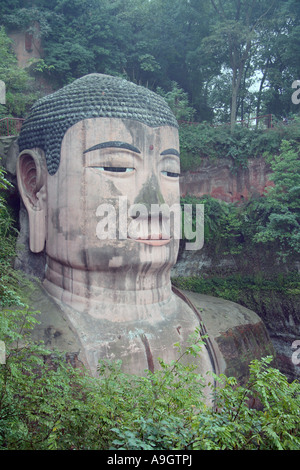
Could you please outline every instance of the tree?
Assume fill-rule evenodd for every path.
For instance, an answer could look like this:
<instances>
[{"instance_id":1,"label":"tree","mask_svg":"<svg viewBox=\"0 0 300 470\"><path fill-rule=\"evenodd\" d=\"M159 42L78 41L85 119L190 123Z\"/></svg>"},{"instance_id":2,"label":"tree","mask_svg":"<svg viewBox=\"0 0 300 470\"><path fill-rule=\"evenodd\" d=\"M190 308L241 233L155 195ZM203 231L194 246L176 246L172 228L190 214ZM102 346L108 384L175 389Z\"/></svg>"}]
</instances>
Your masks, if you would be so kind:
<instances>
[{"instance_id":1,"label":"tree","mask_svg":"<svg viewBox=\"0 0 300 470\"><path fill-rule=\"evenodd\" d=\"M265 243L276 242L279 247L278 253L284 259L288 254L300 255L300 238L299 234L300 222L300 149L299 142L283 140L281 146L279 154L268 158L273 172L270 178L273 180L275 186L270 188L267 197L260 204L262 211L257 223L257 232L253 238L255 242Z\"/></svg>"},{"instance_id":2,"label":"tree","mask_svg":"<svg viewBox=\"0 0 300 470\"><path fill-rule=\"evenodd\" d=\"M166 92L158 87L156 91L163 96L168 104L172 110L177 120L186 121L192 121L195 113L195 109L190 106L187 93L185 93L183 89L179 88L178 84L175 82L173 82L171 91Z\"/></svg>"},{"instance_id":3,"label":"tree","mask_svg":"<svg viewBox=\"0 0 300 470\"><path fill-rule=\"evenodd\" d=\"M281 3L277 13L272 20L272 32L267 39L269 44L265 49L265 59L266 63L265 72L266 77L265 84L265 90L262 102L267 113L272 113L279 118L286 117L290 114L299 112L297 106L293 104L291 98L293 81L300 77L300 69L299 64L300 57L299 53L300 47L299 37L300 27L300 13L299 2L292 0L286 0Z\"/></svg>"},{"instance_id":4,"label":"tree","mask_svg":"<svg viewBox=\"0 0 300 470\"><path fill-rule=\"evenodd\" d=\"M207 104L207 75L211 72L197 52L203 39L209 33L210 18L207 3L203 0L150 0L150 15L151 23L148 28L148 35L151 39L152 51L160 67L157 77L156 85L170 92L174 81L187 93L189 101L196 110L195 120L210 120L212 116L211 110Z\"/></svg>"},{"instance_id":5,"label":"tree","mask_svg":"<svg viewBox=\"0 0 300 470\"><path fill-rule=\"evenodd\" d=\"M206 54L214 56L217 61L222 64L223 70L230 69L231 73L231 94L230 117L231 129L233 130L236 121L239 96L249 61L254 53L253 45L257 37L259 30L264 27L265 20L273 11L275 7L275 0L271 3L266 1L260 2L253 0L249 1L241 0L225 2L221 0L218 2L211 0L212 11L215 15L216 21L211 34L204 39L202 47Z\"/></svg>"},{"instance_id":6,"label":"tree","mask_svg":"<svg viewBox=\"0 0 300 470\"><path fill-rule=\"evenodd\" d=\"M8 28L15 28L37 34L33 26L38 21L44 52L45 78L52 83L53 88L58 88L85 74L95 72L123 76L132 81L154 89L158 87L170 93L174 82L187 94L191 106L196 110L195 121L211 121L214 116L219 120L230 120L233 128L238 115L243 119L248 114L256 112L273 113L279 115L297 111L291 100L291 83L300 77L299 54L300 7L297 0L270 1L246 0L164 0L35 0L35 4L13 0L9 9L0 4L1 22ZM261 80L257 91L250 88L253 83Z\"/></svg>"},{"instance_id":7,"label":"tree","mask_svg":"<svg viewBox=\"0 0 300 470\"><path fill-rule=\"evenodd\" d=\"M12 49L12 42L6 34L4 27L0 27L0 80L4 81L6 85L6 106L0 105L0 113L3 117L9 115L20 117L26 114L26 113L29 108L37 98L37 94L31 91L30 82L30 76L26 70L18 67L17 59Z\"/></svg>"}]
</instances>

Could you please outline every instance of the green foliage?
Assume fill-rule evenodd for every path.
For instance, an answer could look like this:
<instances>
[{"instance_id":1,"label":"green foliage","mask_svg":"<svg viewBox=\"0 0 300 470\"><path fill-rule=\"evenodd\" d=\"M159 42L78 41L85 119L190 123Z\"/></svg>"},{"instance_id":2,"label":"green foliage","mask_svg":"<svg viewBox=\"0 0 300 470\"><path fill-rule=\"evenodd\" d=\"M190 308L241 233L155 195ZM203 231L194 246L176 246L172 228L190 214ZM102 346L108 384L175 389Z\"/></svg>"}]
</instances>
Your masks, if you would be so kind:
<instances>
[{"instance_id":1,"label":"green foliage","mask_svg":"<svg viewBox=\"0 0 300 470\"><path fill-rule=\"evenodd\" d=\"M220 200L218 200L207 195L200 198L187 195L187 196L181 198L181 204L182 208L186 204L192 205L193 227L193 231L195 228L196 208L197 204L204 204L204 243L213 248L216 253L231 254L237 254L241 252L244 246L244 229L243 218L241 214L241 209L239 206L232 204L228 204Z\"/></svg>"},{"instance_id":2,"label":"green foliage","mask_svg":"<svg viewBox=\"0 0 300 470\"><path fill-rule=\"evenodd\" d=\"M195 336L191 338L191 344L186 351L181 351L178 344L179 356L177 360L167 364L160 360L161 369L154 372L148 372L145 377L135 377L122 374L120 367L122 363L109 365L102 363L100 367L101 392L105 394L97 397L98 403L100 398L102 403L107 403L107 396L111 397L110 404L113 408L116 419L111 430L115 435L110 448L122 450L181 449L188 445L189 435L188 424L191 420L197 404L198 410L207 408L203 399L204 379L197 373L195 364L182 360L185 356L196 357L203 343L199 336L199 332L195 332ZM110 375L106 375L109 370Z\"/></svg>"},{"instance_id":3,"label":"green foliage","mask_svg":"<svg viewBox=\"0 0 300 470\"><path fill-rule=\"evenodd\" d=\"M299 235L300 215L300 147L299 142L283 140L281 145L279 154L269 157L270 164L273 171L271 178L274 183L274 187L271 187L265 200L261 202L261 214L257 221L257 230L253 237L254 242L267 244L276 241L279 245L278 253L283 260L288 254L300 254L300 239ZM253 212L253 208L250 203L249 208L249 213Z\"/></svg>"},{"instance_id":4,"label":"green foliage","mask_svg":"<svg viewBox=\"0 0 300 470\"><path fill-rule=\"evenodd\" d=\"M284 141L300 141L300 133L299 120L296 118L289 126L277 125L273 128L267 130L236 126L233 132L230 132L229 126L213 126L208 123L204 123L191 125L182 123L179 130L181 153L181 163L182 171L195 170L201 165L203 159L220 159L227 158L232 160L234 172L241 168L247 168L247 163L249 158L259 158L263 156L278 155L281 151L281 146Z\"/></svg>"},{"instance_id":5,"label":"green foliage","mask_svg":"<svg viewBox=\"0 0 300 470\"><path fill-rule=\"evenodd\" d=\"M244 387L239 386L234 377L212 376L210 385L214 400L213 407L204 403L203 394L203 380L191 364L187 365L182 360L185 356L197 358L202 344L197 331L189 348L174 362L167 364L161 361L161 369L142 377L130 376L122 372L120 363L100 362L99 367L99 378L92 378L82 369L73 369L60 355L51 353L40 344L32 344L29 333L36 323L36 314L25 310L4 309L1 316L0 335L6 342L6 362L0 366L0 449L5 450L181 450L236 449L240 450L261 449L300 449L299 418L299 382L291 383L277 370L270 367L271 357L250 363L250 374L248 382ZM258 409L249 407L253 402L261 404ZM216 380L219 386L213 386Z\"/></svg>"},{"instance_id":6,"label":"green foliage","mask_svg":"<svg viewBox=\"0 0 300 470\"><path fill-rule=\"evenodd\" d=\"M238 386L235 379L222 376L218 378L221 385L217 390L215 402L216 412L196 415L193 426L199 433L194 442L193 448L199 450L299 450L299 406L300 402L299 385L296 381L290 384L284 375L277 370L269 367L272 357L266 357L260 361L255 360L250 363L250 376L246 387ZM260 409L250 408L256 403L260 405Z\"/></svg>"},{"instance_id":7,"label":"green foliage","mask_svg":"<svg viewBox=\"0 0 300 470\"><path fill-rule=\"evenodd\" d=\"M0 26L0 79L4 81L6 85L6 105L1 107L0 113L4 116L10 115L18 117L24 116L38 96L36 92L32 92L32 83L30 83L30 76L26 70L19 67L18 68L17 59L12 49L12 42L7 35L3 26Z\"/></svg>"},{"instance_id":8,"label":"green foliage","mask_svg":"<svg viewBox=\"0 0 300 470\"><path fill-rule=\"evenodd\" d=\"M262 298L270 299L270 293L282 295L287 298L294 295L299 295L300 291L300 277L298 273L293 272L282 276L278 275L271 277L267 277L261 273L251 276L237 274L224 277L218 276L211 276L206 278L202 276L176 277L172 279L173 284L179 288L186 290L218 297L251 307L251 297L258 295Z\"/></svg>"},{"instance_id":9,"label":"green foliage","mask_svg":"<svg viewBox=\"0 0 300 470\"><path fill-rule=\"evenodd\" d=\"M158 87L156 90L156 92L163 96L168 104L172 110L177 120L189 121L193 120L195 114L195 110L190 106L188 96L184 91L184 90L180 88L176 82L172 82L172 86L171 91L167 92Z\"/></svg>"},{"instance_id":10,"label":"green foliage","mask_svg":"<svg viewBox=\"0 0 300 470\"><path fill-rule=\"evenodd\" d=\"M248 119L256 114L275 114L278 118L299 112L291 100L291 83L299 77L298 42L300 19L299 7L294 0L282 2L275 0L271 3L241 0L235 3L231 0L218 5L215 1L195 0L188 1L176 0L61 0L26 2L11 0L8 7L3 1L0 7L1 23L10 31L14 29L32 34L34 38L42 39L45 66L43 73L56 89L87 73L97 72L124 76L133 81L155 89L171 90L174 81L189 98L189 107L196 111L196 121L207 121L228 122L231 111L234 118ZM259 82L260 87L251 88Z\"/></svg>"},{"instance_id":11,"label":"green foliage","mask_svg":"<svg viewBox=\"0 0 300 470\"><path fill-rule=\"evenodd\" d=\"M82 390L80 386L80 375L60 359L54 357L41 345L35 345L30 341L29 332L36 322L35 315L25 309L19 310L6 309L1 312L0 336L5 341L6 349L6 363L0 366L0 381L1 385L0 400L0 448L28 450L33 449L56 449L56 436L58 431L63 429L66 423L74 433L74 440L79 439L76 434L85 418L80 411L88 411L82 405ZM74 425L76 415L79 421ZM45 364L45 357L49 362Z\"/></svg>"},{"instance_id":12,"label":"green foliage","mask_svg":"<svg viewBox=\"0 0 300 470\"><path fill-rule=\"evenodd\" d=\"M273 172L269 178L274 184L263 197L251 199L243 204L238 205L214 199L209 196L198 198L187 196L181 199L181 204L204 204L204 237L205 243L216 252L235 254L249 251L261 246L266 246L273 250L281 261L285 261L292 256L298 256L300 252L300 238L299 234L300 216L300 145L298 140L285 140L282 135L278 152L271 153L266 150L265 157L269 163ZM242 161L243 155L238 153L238 147L236 147L236 161ZM212 145L218 146L218 141L211 139ZM209 139L207 139L205 148L209 148ZM220 136L224 135L223 131L215 134ZM209 130L212 138L215 132ZM277 138L280 133L276 132L274 134ZM183 166L187 162L183 157ZM250 136L252 131L248 131ZM210 135L207 131L206 136Z\"/></svg>"},{"instance_id":13,"label":"green foliage","mask_svg":"<svg viewBox=\"0 0 300 470\"><path fill-rule=\"evenodd\" d=\"M22 302L18 296L20 277L12 268L12 258L15 254L16 229L13 214L6 201L7 192L12 185L6 178L4 169L0 167L0 306L9 304L13 300L17 303L21 304Z\"/></svg>"}]
</instances>

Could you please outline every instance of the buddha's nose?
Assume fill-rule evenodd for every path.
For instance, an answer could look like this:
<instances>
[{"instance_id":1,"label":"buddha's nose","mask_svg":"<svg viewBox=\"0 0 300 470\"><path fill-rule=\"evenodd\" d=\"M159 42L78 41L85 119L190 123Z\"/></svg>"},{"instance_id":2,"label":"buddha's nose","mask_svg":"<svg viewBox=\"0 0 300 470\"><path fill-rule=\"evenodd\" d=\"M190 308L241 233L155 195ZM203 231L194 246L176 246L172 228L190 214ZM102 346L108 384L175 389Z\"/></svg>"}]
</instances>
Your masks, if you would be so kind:
<instances>
[{"instance_id":1,"label":"buddha's nose","mask_svg":"<svg viewBox=\"0 0 300 470\"><path fill-rule=\"evenodd\" d=\"M134 200L134 204L143 204L146 208L150 214L152 204L158 204L160 205L165 203L163 196L161 192L158 180L155 175L151 175L147 181L143 185L139 193Z\"/></svg>"}]
</instances>

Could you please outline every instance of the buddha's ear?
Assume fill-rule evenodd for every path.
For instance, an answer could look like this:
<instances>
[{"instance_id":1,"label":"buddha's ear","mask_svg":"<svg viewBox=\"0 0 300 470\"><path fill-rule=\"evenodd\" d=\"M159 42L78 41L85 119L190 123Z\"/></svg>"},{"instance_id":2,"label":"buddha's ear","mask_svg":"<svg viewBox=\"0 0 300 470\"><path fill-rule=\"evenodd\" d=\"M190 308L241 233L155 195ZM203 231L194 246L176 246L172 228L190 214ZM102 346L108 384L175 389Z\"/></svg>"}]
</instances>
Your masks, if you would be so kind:
<instances>
[{"instance_id":1,"label":"buddha's ear","mask_svg":"<svg viewBox=\"0 0 300 470\"><path fill-rule=\"evenodd\" d=\"M46 178L47 170L43 151L38 150L25 150L20 153L17 162L17 181L20 194L28 213L29 221L29 246L31 251L37 253L43 251L45 245L46 235L46 192Z\"/></svg>"}]
</instances>

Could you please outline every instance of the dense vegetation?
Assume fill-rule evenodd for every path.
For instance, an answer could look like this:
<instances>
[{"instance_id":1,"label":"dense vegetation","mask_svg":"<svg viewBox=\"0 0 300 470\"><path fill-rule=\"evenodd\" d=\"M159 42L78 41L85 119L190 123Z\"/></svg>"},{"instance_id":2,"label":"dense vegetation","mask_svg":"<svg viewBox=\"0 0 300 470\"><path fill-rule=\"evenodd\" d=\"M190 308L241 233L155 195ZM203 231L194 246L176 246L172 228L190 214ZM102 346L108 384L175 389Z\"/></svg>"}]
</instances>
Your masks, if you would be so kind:
<instances>
[{"instance_id":1,"label":"dense vegetation","mask_svg":"<svg viewBox=\"0 0 300 470\"><path fill-rule=\"evenodd\" d=\"M269 162L273 171L271 178L274 184L263 197L253 198L240 205L226 203L207 196L198 199L192 196L182 197L182 204L187 203L193 204L194 210L197 203L204 203L204 227L205 243L213 247L214 252L237 254L265 246L265 249L272 249L283 263L288 257L299 257L300 251L299 219L300 215L300 144L298 140L288 140L282 139L278 153L265 152L265 157ZM278 134L275 139L280 139Z\"/></svg>"},{"instance_id":2,"label":"dense vegetation","mask_svg":"<svg viewBox=\"0 0 300 470\"><path fill-rule=\"evenodd\" d=\"M17 59L12 50L12 42L7 35L3 26L0 25L0 78L6 85L6 106L0 104L0 118L11 115L22 117L37 98L39 94L33 91L32 86L33 79L29 74L27 70L18 67Z\"/></svg>"},{"instance_id":3,"label":"dense vegetation","mask_svg":"<svg viewBox=\"0 0 300 470\"><path fill-rule=\"evenodd\" d=\"M298 112L297 105L292 103L292 83L300 77L299 53L300 5L297 0L237 0L216 1L196 0L41 0L15 0L9 3L2 0L0 4L0 23L9 31L16 29L25 31L35 39L42 38L43 58L28 68L36 74L42 75L57 88L87 73L96 72L120 75L154 89L160 88L166 92L171 92L174 83L186 92L193 111L188 120L203 121L229 122L233 125L237 119L247 120L251 116L273 114L279 119Z\"/></svg>"},{"instance_id":4,"label":"dense vegetation","mask_svg":"<svg viewBox=\"0 0 300 470\"><path fill-rule=\"evenodd\" d=\"M213 160L225 158L230 159L232 163L232 171L236 171L240 168L247 168L249 158L259 158L263 157L269 160L271 155L278 155L281 150L282 141L291 141L300 142L300 134L299 119L296 115L289 125L284 125L280 122L274 122L274 126L268 130L260 128L259 129L237 126L232 132L229 126L223 125L217 126L213 126L208 123L194 124L193 125L181 123L180 128L181 168L183 172L197 169L201 164L203 158Z\"/></svg>"}]
</instances>

